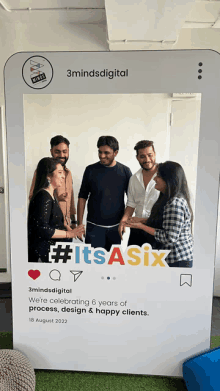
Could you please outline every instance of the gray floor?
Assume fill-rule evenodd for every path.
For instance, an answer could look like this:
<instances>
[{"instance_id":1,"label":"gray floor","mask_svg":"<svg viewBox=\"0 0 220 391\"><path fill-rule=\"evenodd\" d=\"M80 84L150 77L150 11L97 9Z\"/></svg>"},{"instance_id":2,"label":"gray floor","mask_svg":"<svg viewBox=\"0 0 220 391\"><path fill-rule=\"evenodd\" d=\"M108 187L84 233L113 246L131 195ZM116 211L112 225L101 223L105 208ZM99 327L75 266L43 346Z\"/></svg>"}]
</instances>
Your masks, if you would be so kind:
<instances>
[{"instance_id":1,"label":"gray floor","mask_svg":"<svg viewBox=\"0 0 220 391\"><path fill-rule=\"evenodd\" d=\"M9 298L4 298L0 299L0 332L12 331L12 300Z\"/></svg>"},{"instance_id":2,"label":"gray floor","mask_svg":"<svg viewBox=\"0 0 220 391\"><path fill-rule=\"evenodd\" d=\"M0 301L0 332L3 332L12 331L12 302L10 298L1 298ZM211 336L220 336L220 298L215 296L213 300L212 317L211 332Z\"/></svg>"}]
</instances>

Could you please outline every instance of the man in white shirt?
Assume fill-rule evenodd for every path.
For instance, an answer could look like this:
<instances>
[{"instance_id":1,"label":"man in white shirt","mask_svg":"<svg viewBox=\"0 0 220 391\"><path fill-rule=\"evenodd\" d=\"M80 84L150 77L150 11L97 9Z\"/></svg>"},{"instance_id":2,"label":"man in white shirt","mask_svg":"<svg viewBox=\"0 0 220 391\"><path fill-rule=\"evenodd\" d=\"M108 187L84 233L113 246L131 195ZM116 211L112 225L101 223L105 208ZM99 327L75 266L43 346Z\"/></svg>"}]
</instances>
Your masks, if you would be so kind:
<instances>
[{"instance_id":1,"label":"man in white shirt","mask_svg":"<svg viewBox=\"0 0 220 391\"><path fill-rule=\"evenodd\" d=\"M136 151L136 157L141 167L142 168L131 177L129 182L127 203L125 211L119 225L119 233L121 237L125 231L126 221L138 222L146 222L150 214L152 208L159 196L160 192L155 189L155 185L154 178L157 172L156 155L153 143L153 141L143 140L137 143L134 148ZM139 242L143 243L141 231L136 229L131 229L128 245L139 245ZM135 217L132 216L135 210Z\"/></svg>"}]
</instances>

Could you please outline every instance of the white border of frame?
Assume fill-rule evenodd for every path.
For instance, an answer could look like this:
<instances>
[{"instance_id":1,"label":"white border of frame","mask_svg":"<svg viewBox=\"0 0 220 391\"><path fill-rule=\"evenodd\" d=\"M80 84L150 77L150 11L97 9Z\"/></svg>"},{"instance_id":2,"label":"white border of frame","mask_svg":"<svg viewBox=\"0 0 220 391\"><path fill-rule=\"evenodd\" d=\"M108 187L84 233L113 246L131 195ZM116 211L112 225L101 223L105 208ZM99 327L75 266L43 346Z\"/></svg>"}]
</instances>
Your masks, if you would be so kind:
<instances>
[{"instance_id":1,"label":"white border of frame","mask_svg":"<svg viewBox=\"0 0 220 391\"><path fill-rule=\"evenodd\" d=\"M200 136L199 141L195 219L193 279L195 284L203 291L205 286L204 298L206 302L206 320L204 326L204 333L198 346L191 350L191 354L208 348L210 340L210 328L215 251L217 219L219 176L220 116L219 89L220 77L219 54L212 51L202 50L188 50L178 51L117 52L33 52L15 54L7 61L5 70L6 114L8 155L11 248L12 268L12 281L14 289L16 285L15 278L19 272L19 263L23 260L27 260L27 232L26 223L27 219L24 142L23 94L71 94L135 93L198 92L202 94ZM24 64L31 56L42 56L49 60L53 68L53 78L46 88L38 90L31 89L24 81L22 77L22 68ZM84 78L68 79L66 70L72 68L76 70L88 67L88 63L90 69L129 69L129 78L101 79ZM19 315L14 303L13 311L15 319ZM179 271L172 269L170 273L177 275ZM161 374L172 374L164 369ZM119 371L130 373L123 367ZM202 69L202 74L198 73L198 69ZM149 373L144 371L133 373ZM180 369L175 374L180 374ZM85 370L97 370L92 368Z\"/></svg>"}]
</instances>

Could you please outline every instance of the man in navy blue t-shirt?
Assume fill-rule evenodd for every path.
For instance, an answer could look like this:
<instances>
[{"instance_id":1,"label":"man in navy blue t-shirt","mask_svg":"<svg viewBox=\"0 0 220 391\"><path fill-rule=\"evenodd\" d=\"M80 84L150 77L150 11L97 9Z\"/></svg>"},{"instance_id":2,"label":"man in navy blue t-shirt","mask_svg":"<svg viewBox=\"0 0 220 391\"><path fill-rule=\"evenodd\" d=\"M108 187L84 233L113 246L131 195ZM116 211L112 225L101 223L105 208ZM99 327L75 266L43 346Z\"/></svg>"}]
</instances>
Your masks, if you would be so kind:
<instances>
[{"instance_id":1,"label":"man in navy blue t-shirt","mask_svg":"<svg viewBox=\"0 0 220 391\"><path fill-rule=\"evenodd\" d=\"M115 158L118 154L119 146L118 141L113 136L103 136L98 139L97 145L100 162L87 166L84 173L80 190L77 208L77 216L78 224L82 224L83 216L87 199L88 199L88 208L86 234L85 242L90 243L93 248L101 247L109 251L112 244L121 244L121 239L118 230L118 226L123 215L125 206L124 201L124 196L127 192L129 180L132 174L130 169L126 166L116 161Z\"/></svg>"}]
</instances>

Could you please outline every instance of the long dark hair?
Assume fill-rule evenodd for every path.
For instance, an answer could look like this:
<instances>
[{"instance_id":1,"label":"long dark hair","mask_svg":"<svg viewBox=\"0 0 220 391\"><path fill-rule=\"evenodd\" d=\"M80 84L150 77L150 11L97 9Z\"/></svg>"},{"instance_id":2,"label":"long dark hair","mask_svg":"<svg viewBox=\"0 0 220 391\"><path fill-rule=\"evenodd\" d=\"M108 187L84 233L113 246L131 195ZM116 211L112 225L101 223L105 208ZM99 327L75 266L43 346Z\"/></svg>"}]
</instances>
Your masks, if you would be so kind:
<instances>
[{"instance_id":1,"label":"long dark hair","mask_svg":"<svg viewBox=\"0 0 220 391\"><path fill-rule=\"evenodd\" d=\"M171 161L165 161L167 162L158 164L158 176L164 180L166 184L166 188L164 193L160 193L160 195L157 201L152 208L151 213L147 221L147 225L151 225L156 228L161 228L160 225L162 225L163 210L165 205L168 201L174 197L180 197L184 198L187 202L191 215L191 223L193 220L193 213L192 208L190 202L190 198L188 186L186 178L185 173L182 167L179 163Z\"/></svg>"},{"instance_id":2,"label":"long dark hair","mask_svg":"<svg viewBox=\"0 0 220 391\"><path fill-rule=\"evenodd\" d=\"M47 177L53 173L59 163L60 164L62 165L61 160L50 157L45 157L40 160L37 166L36 175L35 187L34 187L32 199L33 199L38 192L40 190L48 187L49 186L49 182Z\"/></svg>"}]
</instances>

